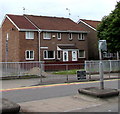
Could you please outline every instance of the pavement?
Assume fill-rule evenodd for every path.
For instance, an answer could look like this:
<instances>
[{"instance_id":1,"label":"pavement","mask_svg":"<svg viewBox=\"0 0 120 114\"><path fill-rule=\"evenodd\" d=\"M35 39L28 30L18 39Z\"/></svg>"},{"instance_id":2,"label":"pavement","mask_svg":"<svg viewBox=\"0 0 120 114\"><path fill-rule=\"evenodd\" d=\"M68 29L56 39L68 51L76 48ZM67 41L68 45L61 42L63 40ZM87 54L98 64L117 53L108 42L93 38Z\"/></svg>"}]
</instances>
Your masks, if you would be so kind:
<instances>
[{"instance_id":1,"label":"pavement","mask_svg":"<svg viewBox=\"0 0 120 114\"><path fill-rule=\"evenodd\" d=\"M104 105L106 105L110 103L116 103L117 106L118 104L118 97L114 97L104 100L100 98L96 98L88 95L78 94L73 96L68 96L62 97L52 98L41 100L27 102L19 103L18 104L21 108L20 112L78 112L76 111L81 112L87 110L89 111L90 109L100 107ZM31 78L33 79L28 79L12 80L3 80L2 83L2 89L8 89L13 88L26 87L35 85L40 84L40 80L37 78ZM116 76L111 76L111 78L116 78L118 77L118 75L115 77ZM97 74L96 78L99 79L99 77ZM117 112L118 110L118 105L116 110ZM109 112L109 108L107 111ZM109 76L108 77L109 79Z\"/></svg>"},{"instance_id":2,"label":"pavement","mask_svg":"<svg viewBox=\"0 0 120 114\"><path fill-rule=\"evenodd\" d=\"M41 78L35 78L27 79L23 79L7 80L2 80L2 89L6 89L15 88L24 87L35 86L40 85L53 84L62 83L66 83L67 81L66 79L67 77L62 75L46 75L46 78L43 78L41 83ZM92 76L87 75L85 80L78 80L76 75L68 75L68 83L69 82L75 82L86 81L101 80L98 78L100 78L98 74L94 75L90 75ZM120 78L119 75L120 77L119 73L113 73L109 74L104 74L104 79L115 79Z\"/></svg>"},{"instance_id":3,"label":"pavement","mask_svg":"<svg viewBox=\"0 0 120 114\"><path fill-rule=\"evenodd\" d=\"M19 103L20 107L21 105L21 111L19 112L81 112L89 110L91 111L90 109L95 109L96 107L96 113L98 108L99 110L99 111L104 112L104 110L101 110L104 109L105 109L107 113L108 112L110 111L108 110L112 110L108 107L106 110L104 106L110 105L110 102L114 107L114 103L116 103L116 106L114 111L118 112L118 97L114 97L109 99L104 99L104 100L102 99L89 96L81 94L77 94L73 96L68 96L56 98L53 98L42 100L33 101L29 102ZM100 111L100 106L101 107L104 107L102 108L101 109ZM93 111L95 110L91 110Z\"/></svg>"}]
</instances>

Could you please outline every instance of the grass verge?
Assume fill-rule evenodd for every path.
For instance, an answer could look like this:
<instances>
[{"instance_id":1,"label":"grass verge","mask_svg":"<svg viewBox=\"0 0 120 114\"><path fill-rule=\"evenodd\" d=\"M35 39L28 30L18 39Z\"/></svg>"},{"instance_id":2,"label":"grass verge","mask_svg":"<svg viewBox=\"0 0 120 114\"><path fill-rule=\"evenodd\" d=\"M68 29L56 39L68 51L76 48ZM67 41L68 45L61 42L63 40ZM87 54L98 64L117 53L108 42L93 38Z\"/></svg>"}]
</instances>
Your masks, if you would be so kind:
<instances>
[{"instance_id":1,"label":"grass verge","mask_svg":"<svg viewBox=\"0 0 120 114\"><path fill-rule=\"evenodd\" d=\"M72 75L77 74L77 72L79 69L74 69L72 70L64 71L60 71L54 72L51 74L62 75L67 75L65 74ZM82 69L80 69L80 70L84 70Z\"/></svg>"}]
</instances>

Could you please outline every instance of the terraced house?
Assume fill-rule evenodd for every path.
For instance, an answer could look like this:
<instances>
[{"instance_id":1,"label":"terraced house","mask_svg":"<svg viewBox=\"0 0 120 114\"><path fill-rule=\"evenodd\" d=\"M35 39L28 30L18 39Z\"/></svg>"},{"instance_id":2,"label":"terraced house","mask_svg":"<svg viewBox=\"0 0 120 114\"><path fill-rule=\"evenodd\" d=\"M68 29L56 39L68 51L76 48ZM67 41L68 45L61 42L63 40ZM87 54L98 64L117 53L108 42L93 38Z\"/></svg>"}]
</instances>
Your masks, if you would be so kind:
<instances>
[{"instance_id":1,"label":"terraced house","mask_svg":"<svg viewBox=\"0 0 120 114\"><path fill-rule=\"evenodd\" d=\"M7 14L4 19L1 26L2 36L1 35L2 41L2 61L13 62L35 61L39 61L66 62L73 62L88 59L87 35L88 32L70 19L69 18L51 17L44 16L26 15L15 15Z\"/></svg>"},{"instance_id":2,"label":"terraced house","mask_svg":"<svg viewBox=\"0 0 120 114\"><path fill-rule=\"evenodd\" d=\"M88 37L88 59L91 60L97 59L98 61L99 57L98 46L98 42L99 38L97 36L97 27L99 23L100 25L100 21L91 20L81 19L78 21L78 25L79 23L80 27L84 27L88 32L89 30Z\"/></svg>"}]
</instances>

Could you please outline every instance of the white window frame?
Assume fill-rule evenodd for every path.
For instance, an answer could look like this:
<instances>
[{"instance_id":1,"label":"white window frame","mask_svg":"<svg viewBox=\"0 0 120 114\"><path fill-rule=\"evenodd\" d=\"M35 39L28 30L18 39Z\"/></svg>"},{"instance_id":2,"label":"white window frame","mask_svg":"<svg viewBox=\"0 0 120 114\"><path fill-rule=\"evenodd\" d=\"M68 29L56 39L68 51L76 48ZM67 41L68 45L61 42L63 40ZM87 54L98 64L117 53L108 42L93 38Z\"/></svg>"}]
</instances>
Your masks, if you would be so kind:
<instances>
[{"instance_id":1,"label":"white window frame","mask_svg":"<svg viewBox=\"0 0 120 114\"><path fill-rule=\"evenodd\" d=\"M51 39L51 35L52 34L48 32L44 32L43 35L43 39ZM46 34L49 34L50 36L50 37L46 37L45 33Z\"/></svg>"},{"instance_id":2,"label":"white window frame","mask_svg":"<svg viewBox=\"0 0 120 114\"><path fill-rule=\"evenodd\" d=\"M57 38L59 40L61 40L61 33L57 33ZM60 37L58 37L59 35L58 34L60 34Z\"/></svg>"},{"instance_id":3,"label":"white window frame","mask_svg":"<svg viewBox=\"0 0 120 114\"><path fill-rule=\"evenodd\" d=\"M55 59L55 51L53 51L53 55L54 53L53 58L48 58L48 52L49 51L51 50L45 50L43 52L43 58L46 59L51 59ZM45 54L44 56L45 53L46 51L46 55L47 57L45 58Z\"/></svg>"},{"instance_id":4,"label":"white window frame","mask_svg":"<svg viewBox=\"0 0 120 114\"><path fill-rule=\"evenodd\" d=\"M25 52L25 59L28 60L34 60L34 51L32 50L27 50ZM33 53L33 58L30 58L30 52L32 51ZM27 52L29 52L29 58L27 58Z\"/></svg>"},{"instance_id":5,"label":"white window frame","mask_svg":"<svg viewBox=\"0 0 120 114\"><path fill-rule=\"evenodd\" d=\"M85 40L84 35L83 33L79 33L78 36L78 40Z\"/></svg>"},{"instance_id":6,"label":"white window frame","mask_svg":"<svg viewBox=\"0 0 120 114\"><path fill-rule=\"evenodd\" d=\"M78 54L79 56L77 57L81 58L85 58L85 50L78 50ZM80 57L80 51L84 51L84 56L82 57Z\"/></svg>"},{"instance_id":7,"label":"white window frame","mask_svg":"<svg viewBox=\"0 0 120 114\"><path fill-rule=\"evenodd\" d=\"M71 40L73 39L72 33L70 33L68 34L69 40ZM71 36L71 37L70 38L70 36Z\"/></svg>"},{"instance_id":8,"label":"white window frame","mask_svg":"<svg viewBox=\"0 0 120 114\"><path fill-rule=\"evenodd\" d=\"M34 32L27 32L29 31L25 32L26 39L34 39ZM30 36L33 35L33 37Z\"/></svg>"}]
</instances>

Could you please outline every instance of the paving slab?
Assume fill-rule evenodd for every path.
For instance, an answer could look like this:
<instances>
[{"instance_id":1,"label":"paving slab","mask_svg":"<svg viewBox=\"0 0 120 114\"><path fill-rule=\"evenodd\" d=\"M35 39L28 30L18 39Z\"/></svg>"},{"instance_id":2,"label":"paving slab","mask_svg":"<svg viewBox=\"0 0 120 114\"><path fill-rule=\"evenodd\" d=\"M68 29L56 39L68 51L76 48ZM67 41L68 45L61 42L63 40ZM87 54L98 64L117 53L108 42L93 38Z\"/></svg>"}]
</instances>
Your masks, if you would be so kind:
<instances>
[{"instance_id":1,"label":"paving slab","mask_svg":"<svg viewBox=\"0 0 120 114\"><path fill-rule=\"evenodd\" d=\"M90 87L88 88L82 88L78 89L79 94L80 93L89 95L101 98L105 98L109 97L118 96L119 95L119 91L117 89L113 89L107 88L101 89L97 87Z\"/></svg>"},{"instance_id":2,"label":"paving slab","mask_svg":"<svg viewBox=\"0 0 120 114\"><path fill-rule=\"evenodd\" d=\"M99 106L103 104L105 102L100 100L101 99L98 99L88 96L76 94L76 95L71 96L67 96L63 97L52 98L41 100L27 102L19 103L19 104L21 107L21 112L71 112L77 110L85 109L86 108Z\"/></svg>"},{"instance_id":3,"label":"paving slab","mask_svg":"<svg viewBox=\"0 0 120 114\"><path fill-rule=\"evenodd\" d=\"M17 104L13 102L8 100L8 99L3 98L1 99L0 100L0 104L2 104L0 107L0 112L2 112L2 114L7 114L12 113L10 114L17 113L20 111L20 105Z\"/></svg>"}]
</instances>

